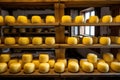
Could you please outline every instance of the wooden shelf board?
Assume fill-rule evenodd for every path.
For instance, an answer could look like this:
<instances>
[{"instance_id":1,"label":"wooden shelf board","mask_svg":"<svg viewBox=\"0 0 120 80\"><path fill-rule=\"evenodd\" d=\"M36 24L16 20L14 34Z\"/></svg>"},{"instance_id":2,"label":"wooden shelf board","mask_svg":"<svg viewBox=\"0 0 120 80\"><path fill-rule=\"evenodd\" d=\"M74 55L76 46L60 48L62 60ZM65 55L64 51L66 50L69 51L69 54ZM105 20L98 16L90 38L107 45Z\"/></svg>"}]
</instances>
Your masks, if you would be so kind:
<instances>
[{"instance_id":1,"label":"wooden shelf board","mask_svg":"<svg viewBox=\"0 0 120 80\"><path fill-rule=\"evenodd\" d=\"M27 2L25 3L30 2L28 3L33 2L52 2L50 3L54 2L58 2L58 0L14 0L16 1L12 0L0 0L0 2Z\"/></svg>"}]
</instances>

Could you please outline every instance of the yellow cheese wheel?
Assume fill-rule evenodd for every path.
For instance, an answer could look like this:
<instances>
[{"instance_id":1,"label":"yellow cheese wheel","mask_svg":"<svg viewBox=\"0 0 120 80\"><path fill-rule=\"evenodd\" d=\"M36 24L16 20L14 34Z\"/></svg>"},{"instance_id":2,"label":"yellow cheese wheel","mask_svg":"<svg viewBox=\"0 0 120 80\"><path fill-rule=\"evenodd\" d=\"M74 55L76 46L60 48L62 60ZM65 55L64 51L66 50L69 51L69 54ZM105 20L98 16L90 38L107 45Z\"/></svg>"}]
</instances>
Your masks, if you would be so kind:
<instances>
[{"instance_id":1,"label":"yellow cheese wheel","mask_svg":"<svg viewBox=\"0 0 120 80\"><path fill-rule=\"evenodd\" d=\"M9 61L11 57L10 58L10 54L1 54L0 57L0 62L8 62Z\"/></svg>"},{"instance_id":2,"label":"yellow cheese wheel","mask_svg":"<svg viewBox=\"0 0 120 80\"><path fill-rule=\"evenodd\" d=\"M23 70L25 74L26 73L29 74L34 72L35 68L35 67L34 63L26 63L24 66Z\"/></svg>"},{"instance_id":3,"label":"yellow cheese wheel","mask_svg":"<svg viewBox=\"0 0 120 80\"><path fill-rule=\"evenodd\" d=\"M89 23L98 23L99 21L99 20L98 16L90 16L89 21Z\"/></svg>"},{"instance_id":4,"label":"yellow cheese wheel","mask_svg":"<svg viewBox=\"0 0 120 80\"><path fill-rule=\"evenodd\" d=\"M117 53L116 57L119 62L120 60L120 52L118 53Z\"/></svg>"},{"instance_id":5,"label":"yellow cheese wheel","mask_svg":"<svg viewBox=\"0 0 120 80\"><path fill-rule=\"evenodd\" d=\"M93 72L94 68L93 64L89 62L83 62L82 66L82 70L86 72Z\"/></svg>"},{"instance_id":6,"label":"yellow cheese wheel","mask_svg":"<svg viewBox=\"0 0 120 80\"><path fill-rule=\"evenodd\" d=\"M46 37L45 40L45 44L50 45L55 44L55 38L53 37Z\"/></svg>"},{"instance_id":7,"label":"yellow cheese wheel","mask_svg":"<svg viewBox=\"0 0 120 80\"><path fill-rule=\"evenodd\" d=\"M7 63L0 63L0 73L5 73L3 72L7 71Z\"/></svg>"},{"instance_id":8,"label":"yellow cheese wheel","mask_svg":"<svg viewBox=\"0 0 120 80\"><path fill-rule=\"evenodd\" d=\"M77 44L78 42L76 37L68 37L67 40L67 44Z\"/></svg>"},{"instance_id":9,"label":"yellow cheese wheel","mask_svg":"<svg viewBox=\"0 0 120 80\"><path fill-rule=\"evenodd\" d=\"M64 63L65 67L67 67L67 59L57 59L57 62L61 62Z\"/></svg>"},{"instance_id":10,"label":"yellow cheese wheel","mask_svg":"<svg viewBox=\"0 0 120 80\"><path fill-rule=\"evenodd\" d=\"M120 15L117 15L115 18L115 22L118 22L119 24L120 20Z\"/></svg>"},{"instance_id":11,"label":"yellow cheese wheel","mask_svg":"<svg viewBox=\"0 0 120 80\"><path fill-rule=\"evenodd\" d=\"M87 58L88 62L95 63L96 63L98 59L96 54L92 53L88 53Z\"/></svg>"},{"instance_id":12,"label":"yellow cheese wheel","mask_svg":"<svg viewBox=\"0 0 120 80\"><path fill-rule=\"evenodd\" d=\"M64 72L65 70L65 66L63 62L56 62L54 66L54 71L60 73Z\"/></svg>"},{"instance_id":13,"label":"yellow cheese wheel","mask_svg":"<svg viewBox=\"0 0 120 80\"><path fill-rule=\"evenodd\" d=\"M114 59L114 55L111 53L104 53L103 55L103 59L106 60L104 61L109 63L112 62Z\"/></svg>"},{"instance_id":14,"label":"yellow cheese wheel","mask_svg":"<svg viewBox=\"0 0 120 80\"><path fill-rule=\"evenodd\" d=\"M33 58L32 54L26 53L27 54L23 54L22 57L22 61L25 63L31 62Z\"/></svg>"},{"instance_id":15,"label":"yellow cheese wheel","mask_svg":"<svg viewBox=\"0 0 120 80\"><path fill-rule=\"evenodd\" d=\"M90 37L83 37L82 42L84 45L92 45L93 43L93 39Z\"/></svg>"},{"instance_id":16,"label":"yellow cheese wheel","mask_svg":"<svg viewBox=\"0 0 120 80\"><path fill-rule=\"evenodd\" d=\"M35 69L38 69L39 68L39 64L40 64L39 60L33 60L32 63L34 63L35 67Z\"/></svg>"},{"instance_id":17,"label":"yellow cheese wheel","mask_svg":"<svg viewBox=\"0 0 120 80\"><path fill-rule=\"evenodd\" d=\"M6 37L4 41L5 44L9 45L13 45L17 42L16 41L14 37Z\"/></svg>"},{"instance_id":18,"label":"yellow cheese wheel","mask_svg":"<svg viewBox=\"0 0 120 80\"><path fill-rule=\"evenodd\" d=\"M110 37L100 37L99 43L103 45L110 45L111 44L111 40Z\"/></svg>"},{"instance_id":19,"label":"yellow cheese wheel","mask_svg":"<svg viewBox=\"0 0 120 80\"><path fill-rule=\"evenodd\" d=\"M78 15L80 16L76 16L75 19L75 23L84 23L84 16L82 15Z\"/></svg>"},{"instance_id":20,"label":"yellow cheese wheel","mask_svg":"<svg viewBox=\"0 0 120 80\"><path fill-rule=\"evenodd\" d=\"M17 18L17 22L20 23L28 23L28 20L26 16L18 16Z\"/></svg>"},{"instance_id":21,"label":"yellow cheese wheel","mask_svg":"<svg viewBox=\"0 0 120 80\"><path fill-rule=\"evenodd\" d=\"M42 23L42 20L40 16L32 16L31 21L33 23Z\"/></svg>"},{"instance_id":22,"label":"yellow cheese wheel","mask_svg":"<svg viewBox=\"0 0 120 80\"><path fill-rule=\"evenodd\" d=\"M78 63L74 62L69 62L68 65L68 71L71 72L78 72L79 71L79 67Z\"/></svg>"},{"instance_id":23,"label":"yellow cheese wheel","mask_svg":"<svg viewBox=\"0 0 120 80\"><path fill-rule=\"evenodd\" d=\"M74 59L69 59L68 61L68 65L70 62L74 62L78 63L78 60L73 58Z\"/></svg>"},{"instance_id":24,"label":"yellow cheese wheel","mask_svg":"<svg viewBox=\"0 0 120 80\"><path fill-rule=\"evenodd\" d=\"M49 63L40 63L39 68L39 72L42 73L47 73L49 71L50 67Z\"/></svg>"},{"instance_id":25,"label":"yellow cheese wheel","mask_svg":"<svg viewBox=\"0 0 120 80\"><path fill-rule=\"evenodd\" d=\"M116 72L120 72L120 62L111 62L111 65L110 66L112 70Z\"/></svg>"},{"instance_id":26,"label":"yellow cheese wheel","mask_svg":"<svg viewBox=\"0 0 120 80\"><path fill-rule=\"evenodd\" d=\"M93 41L93 44L97 44L98 42L98 37L92 37Z\"/></svg>"},{"instance_id":27,"label":"yellow cheese wheel","mask_svg":"<svg viewBox=\"0 0 120 80\"><path fill-rule=\"evenodd\" d=\"M42 41L42 37L33 37L32 42L32 44L37 45L42 44L43 40Z\"/></svg>"},{"instance_id":28,"label":"yellow cheese wheel","mask_svg":"<svg viewBox=\"0 0 120 80\"><path fill-rule=\"evenodd\" d=\"M4 21L3 16L0 16L0 23L4 23Z\"/></svg>"},{"instance_id":29,"label":"yellow cheese wheel","mask_svg":"<svg viewBox=\"0 0 120 80\"><path fill-rule=\"evenodd\" d=\"M10 61L9 59L8 66L9 68L10 64L14 63L18 63L18 59L12 59Z\"/></svg>"},{"instance_id":30,"label":"yellow cheese wheel","mask_svg":"<svg viewBox=\"0 0 120 80\"><path fill-rule=\"evenodd\" d=\"M97 65L97 70L104 73L109 71L109 65L107 63L103 62L99 62Z\"/></svg>"},{"instance_id":31,"label":"yellow cheese wheel","mask_svg":"<svg viewBox=\"0 0 120 80\"><path fill-rule=\"evenodd\" d=\"M15 23L16 20L14 16L7 15L6 17L5 15L5 23L9 23L7 24L11 23L9 24L14 23Z\"/></svg>"},{"instance_id":32,"label":"yellow cheese wheel","mask_svg":"<svg viewBox=\"0 0 120 80\"><path fill-rule=\"evenodd\" d=\"M10 64L9 68L9 72L12 73L17 73L21 71L21 64L19 63L13 63L11 64Z\"/></svg>"},{"instance_id":33,"label":"yellow cheese wheel","mask_svg":"<svg viewBox=\"0 0 120 80\"><path fill-rule=\"evenodd\" d=\"M111 15L106 15L102 17L102 22L105 23L111 23L112 21L113 20Z\"/></svg>"},{"instance_id":34,"label":"yellow cheese wheel","mask_svg":"<svg viewBox=\"0 0 120 80\"><path fill-rule=\"evenodd\" d=\"M49 61L49 55L47 54L40 54L39 56L39 60L41 63L45 63Z\"/></svg>"},{"instance_id":35,"label":"yellow cheese wheel","mask_svg":"<svg viewBox=\"0 0 120 80\"><path fill-rule=\"evenodd\" d=\"M116 37L116 38L115 41L116 39L115 43L120 44L120 37Z\"/></svg>"},{"instance_id":36,"label":"yellow cheese wheel","mask_svg":"<svg viewBox=\"0 0 120 80\"><path fill-rule=\"evenodd\" d=\"M54 68L55 60L54 59L50 59L48 62L50 66L50 68Z\"/></svg>"},{"instance_id":37,"label":"yellow cheese wheel","mask_svg":"<svg viewBox=\"0 0 120 80\"><path fill-rule=\"evenodd\" d=\"M55 23L55 17L51 15L46 16L46 20L45 18L46 22L47 23Z\"/></svg>"},{"instance_id":38,"label":"yellow cheese wheel","mask_svg":"<svg viewBox=\"0 0 120 80\"><path fill-rule=\"evenodd\" d=\"M61 19L62 23L68 23L72 22L72 20L71 16L67 15L63 15L65 16L62 16L62 21Z\"/></svg>"},{"instance_id":39,"label":"yellow cheese wheel","mask_svg":"<svg viewBox=\"0 0 120 80\"><path fill-rule=\"evenodd\" d=\"M80 66L81 68L84 62L88 62L87 59L80 59L80 64L79 62Z\"/></svg>"},{"instance_id":40,"label":"yellow cheese wheel","mask_svg":"<svg viewBox=\"0 0 120 80\"><path fill-rule=\"evenodd\" d=\"M30 43L29 38L27 37L19 37L18 42L18 44L22 45L26 45Z\"/></svg>"}]
</instances>

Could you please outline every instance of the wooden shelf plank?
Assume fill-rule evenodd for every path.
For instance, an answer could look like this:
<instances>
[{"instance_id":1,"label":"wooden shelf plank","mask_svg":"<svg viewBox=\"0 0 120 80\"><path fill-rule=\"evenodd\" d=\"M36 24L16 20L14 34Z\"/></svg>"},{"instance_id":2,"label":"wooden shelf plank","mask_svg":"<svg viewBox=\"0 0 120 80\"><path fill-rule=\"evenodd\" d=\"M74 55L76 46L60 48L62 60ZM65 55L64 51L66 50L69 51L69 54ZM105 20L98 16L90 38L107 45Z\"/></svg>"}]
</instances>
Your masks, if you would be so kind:
<instances>
[{"instance_id":1,"label":"wooden shelf plank","mask_svg":"<svg viewBox=\"0 0 120 80\"><path fill-rule=\"evenodd\" d=\"M28 3L33 2L52 2L50 3L54 2L58 2L58 0L15 0L17 1L11 0L0 0L0 2L30 2Z\"/></svg>"},{"instance_id":2,"label":"wooden shelf plank","mask_svg":"<svg viewBox=\"0 0 120 80\"><path fill-rule=\"evenodd\" d=\"M64 44L59 44L60 46L60 48L120 48L120 45L116 44L106 45L97 44L89 45L78 44L74 45Z\"/></svg>"}]
</instances>

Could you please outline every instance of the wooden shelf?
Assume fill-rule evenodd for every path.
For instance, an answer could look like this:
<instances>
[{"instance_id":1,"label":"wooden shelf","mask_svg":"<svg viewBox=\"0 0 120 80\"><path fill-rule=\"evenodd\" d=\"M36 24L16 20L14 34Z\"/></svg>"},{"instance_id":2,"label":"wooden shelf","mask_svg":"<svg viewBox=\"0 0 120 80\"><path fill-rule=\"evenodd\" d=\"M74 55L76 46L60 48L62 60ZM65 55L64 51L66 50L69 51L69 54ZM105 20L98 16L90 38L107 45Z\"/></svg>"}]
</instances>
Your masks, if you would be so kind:
<instances>
[{"instance_id":1,"label":"wooden shelf","mask_svg":"<svg viewBox=\"0 0 120 80\"><path fill-rule=\"evenodd\" d=\"M120 23L60 23L61 26L120 26Z\"/></svg>"},{"instance_id":2,"label":"wooden shelf","mask_svg":"<svg viewBox=\"0 0 120 80\"><path fill-rule=\"evenodd\" d=\"M60 48L120 48L120 45L116 44L106 45L97 44L89 45L78 44L74 45L64 44L59 44L60 46Z\"/></svg>"}]
</instances>

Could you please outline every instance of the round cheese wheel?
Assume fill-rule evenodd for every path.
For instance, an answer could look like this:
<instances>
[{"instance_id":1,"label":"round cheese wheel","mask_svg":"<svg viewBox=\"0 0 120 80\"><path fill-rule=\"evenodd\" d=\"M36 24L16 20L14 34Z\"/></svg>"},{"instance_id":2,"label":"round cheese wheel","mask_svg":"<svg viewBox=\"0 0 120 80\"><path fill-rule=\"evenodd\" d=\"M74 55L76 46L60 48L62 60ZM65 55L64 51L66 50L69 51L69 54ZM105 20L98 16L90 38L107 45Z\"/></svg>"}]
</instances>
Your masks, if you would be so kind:
<instances>
[{"instance_id":1,"label":"round cheese wheel","mask_svg":"<svg viewBox=\"0 0 120 80\"><path fill-rule=\"evenodd\" d=\"M104 73L109 71L109 65L107 63L103 62L99 62L97 65L97 70L101 72L105 72Z\"/></svg>"},{"instance_id":2,"label":"round cheese wheel","mask_svg":"<svg viewBox=\"0 0 120 80\"><path fill-rule=\"evenodd\" d=\"M3 72L7 71L7 63L0 63L0 73L5 73Z\"/></svg>"},{"instance_id":3,"label":"round cheese wheel","mask_svg":"<svg viewBox=\"0 0 120 80\"><path fill-rule=\"evenodd\" d=\"M45 40L45 44L50 45L55 44L55 38L53 37L46 37Z\"/></svg>"},{"instance_id":4,"label":"round cheese wheel","mask_svg":"<svg viewBox=\"0 0 120 80\"><path fill-rule=\"evenodd\" d=\"M46 16L46 20L45 18L46 22L47 23L55 23L55 17L51 15Z\"/></svg>"},{"instance_id":5,"label":"round cheese wheel","mask_svg":"<svg viewBox=\"0 0 120 80\"><path fill-rule=\"evenodd\" d=\"M9 68L10 64L14 63L18 63L18 59L12 59L10 61L9 59L8 66Z\"/></svg>"},{"instance_id":6,"label":"round cheese wheel","mask_svg":"<svg viewBox=\"0 0 120 80\"><path fill-rule=\"evenodd\" d=\"M15 23L16 20L14 16L10 16L9 15L5 16L5 23L9 23L7 24L11 23L9 24L14 23Z\"/></svg>"},{"instance_id":7,"label":"round cheese wheel","mask_svg":"<svg viewBox=\"0 0 120 80\"><path fill-rule=\"evenodd\" d=\"M117 53L116 57L119 62L120 60L120 53Z\"/></svg>"},{"instance_id":8,"label":"round cheese wheel","mask_svg":"<svg viewBox=\"0 0 120 80\"><path fill-rule=\"evenodd\" d=\"M37 45L42 44L43 40L42 41L42 37L33 37L32 42L32 44Z\"/></svg>"},{"instance_id":9,"label":"round cheese wheel","mask_svg":"<svg viewBox=\"0 0 120 80\"><path fill-rule=\"evenodd\" d=\"M115 41L116 39L115 43L120 44L120 37L116 37L116 38Z\"/></svg>"},{"instance_id":10,"label":"round cheese wheel","mask_svg":"<svg viewBox=\"0 0 120 80\"><path fill-rule=\"evenodd\" d=\"M75 23L84 23L84 16L82 15L78 15L80 16L76 16L75 19Z\"/></svg>"},{"instance_id":11,"label":"round cheese wheel","mask_svg":"<svg viewBox=\"0 0 120 80\"><path fill-rule=\"evenodd\" d=\"M40 63L39 68L39 72L42 73L47 73L48 72L50 68L49 63Z\"/></svg>"},{"instance_id":12,"label":"round cheese wheel","mask_svg":"<svg viewBox=\"0 0 120 80\"><path fill-rule=\"evenodd\" d=\"M111 65L110 66L112 70L116 72L120 72L120 62L111 62Z\"/></svg>"},{"instance_id":13,"label":"round cheese wheel","mask_svg":"<svg viewBox=\"0 0 120 80\"><path fill-rule=\"evenodd\" d=\"M29 38L27 37L19 37L18 42L18 44L22 45L26 45L30 43Z\"/></svg>"},{"instance_id":14,"label":"round cheese wheel","mask_svg":"<svg viewBox=\"0 0 120 80\"><path fill-rule=\"evenodd\" d=\"M39 60L41 63L45 63L49 61L49 55L47 54L40 54L39 56Z\"/></svg>"},{"instance_id":15,"label":"round cheese wheel","mask_svg":"<svg viewBox=\"0 0 120 80\"><path fill-rule=\"evenodd\" d=\"M22 57L22 61L25 63L31 62L33 58L32 54L26 53L27 54L23 54Z\"/></svg>"},{"instance_id":16,"label":"round cheese wheel","mask_svg":"<svg viewBox=\"0 0 120 80\"><path fill-rule=\"evenodd\" d=\"M0 16L0 23L4 23L4 21L3 16Z\"/></svg>"},{"instance_id":17,"label":"round cheese wheel","mask_svg":"<svg viewBox=\"0 0 120 80\"><path fill-rule=\"evenodd\" d=\"M83 37L82 42L84 45L92 45L93 43L93 39L90 37Z\"/></svg>"},{"instance_id":18,"label":"round cheese wheel","mask_svg":"<svg viewBox=\"0 0 120 80\"><path fill-rule=\"evenodd\" d=\"M42 23L42 20L40 16L32 16L31 21L33 23Z\"/></svg>"},{"instance_id":19,"label":"round cheese wheel","mask_svg":"<svg viewBox=\"0 0 120 80\"><path fill-rule=\"evenodd\" d=\"M84 62L88 62L87 59L80 59L80 66L81 68Z\"/></svg>"},{"instance_id":20,"label":"round cheese wheel","mask_svg":"<svg viewBox=\"0 0 120 80\"><path fill-rule=\"evenodd\" d=\"M12 73L17 73L21 71L21 64L19 63L13 63L11 64L10 64L9 68L9 72Z\"/></svg>"},{"instance_id":21,"label":"round cheese wheel","mask_svg":"<svg viewBox=\"0 0 120 80\"><path fill-rule=\"evenodd\" d=\"M17 42L16 41L14 37L6 37L4 41L5 44L9 45L13 45Z\"/></svg>"},{"instance_id":22,"label":"round cheese wheel","mask_svg":"<svg viewBox=\"0 0 120 80\"><path fill-rule=\"evenodd\" d=\"M90 16L89 21L89 23L98 23L99 21L99 20L98 16Z\"/></svg>"},{"instance_id":23,"label":"round cheese wheel","mask_svg":"<svg viewBox=\"0 0 120 80\"><path fill-rule=\"evenodd\" d=\"M89 62L83 62L82 66L82 70L86 72L93 72L94 68L93 64Z\"/></svg>"},{"instance_id":24,"label":"round cheese wheel","mask_svg":"<svg viewBox=\"0 0 120 80\"><path fill-rule=\"evenodd\" d=\"M39 68L39 64L40 64L39 60L33 60L32 63L34 63L35 67L35 69L38 69Z\"/></svg>"},{"instance_id":25,"label":"round cheese wheel","mask_svg":"<svg viewBox=\"0 0 120 80\"><path fill-rule=\"evenodd\" d=\"M25 64L23 69L24 73L28 73L29 74L34 72L35 68L35 67L34 63L27 63Z\"/></svg>"},{"instance_id":26,"label":"round cheese wheel","mask_svg":"<svg viewBox=\"0 0 120 80\"><path fill-rule=\"evenodd\" d=\"M77 44L78 42L76 37L68 37L67 40L67 44Z\"/></svg>"},{"instance_id":27,"label":"round cheese wheel","mask_svg":"<svg viewBox=\"0 0 120 80\"><path fill-rule=\"evenodd\" d=\"M98 37L92 37L93 43L93 44L97 44L98 42Z\"/></svg>"},{"instance_id":28,"label":"round cheese wheel","mask_svg":"<svg viewBox=\"0 0 120 80\"><path fill-rule=\"evenodd\" d=\"M54 59L50 59L48 62L50 66L50 68L53 68L54 67L55 61Z\"/></svg>"},{"instance_id":29,"label":"round cheese wheel","mask_svg":"<svg viewBox=\"0 0 120 80\"><path fill-rule=\"evenodd\" d=\"M98 59L96 54L90 53L88 53L87 58L88 62L95 63L97 63L97 59Z\"/></svg>"},{"instance_id":30,"label":"round cheese wheel","mask_svg":"<svg viewBox=\"0 0 120 80\"><path fill-rule=\"evenodd\" d=\"M79 66L77 62L69 62L68 65L68 71L71 72L78 72L79 70Z\"/></svg>"},{"instance_id":31,"label":"round cheese wheel","mask_svg":"<svg viewBox=\"0 0 120 80\"><path fill-rule=\"evenodd\" d=\"M78 60L76 59L69 59L68 61L68 65L70 62L74 62L78 63Z\"/></svg>"},{"instance_id":32,"label":"round cheese wheel","mask_svg":"<svg viewBox=\"0 0 120 80\"><path fill-rule=\"evenodd\" d=\"M65 59L57 59L57 62L61 62L64 63L65 67L67 67L67 60Z\"/></svg>"},{"instance_id":33,"label":"round cheese wheel","mask_svg":"<svg viewBox=\"0 0 120 80\"><path fill-rule=\"evenodd\" d=\"M28 20L26 16L18 16L17 18L17 22L20 23L28 23Z\"/></svg>"},{"instance_id":34,"label":"round cheese wheel","mask_svg":"<svg viewBox=\"0 0 120 80\"><path fill-rule=\"evenodd\" d=\"M111 15L106 15L102 17L102 22L105 23L111 23L112 21L113 20Z\"/></svg>"},{"instance_id":35,"label":"round cheese wheel","mask_svg":"<svg viewBox=\"0 0 120 80\"><path fill-rule=\"evenodd\" d=\"M115 18L115 22L118 22L119 24L120 20L120 15L117 15Z\"/></svg>"},{"instance_id":36,"label":"round cheese wheel","mask_svg":"<svg viewBox=\"0 0 120 80\"><path fill-rule=\"evenodd\" d=\"M10 54L1 54L0 57L0 62L8 62L9 61L11 57L10 58Z\"/></svg>"},{"instance_id":37,"label":"round cheese wheel","mask_svg":"<svg viewBox=\"0 0 120 80\"><path fill-rule=\"evenodd\" d=\"M54 66L54 71L60 73L64 72L65 70L65 66L63 62L56 62Z\"/></svg>"},{"instance_id":38,"label":"round cheese wheel","mask_svg":"<svg viewBox=\"0 0 120 80\"><path fill-rule=\"evenodd\" d=\"M106 60L104 61L109 63L112 62L114 59L114 57L112 53L104 53L103 55L103 59Z\"/></svg>"},{"instance_id":39,"label":"round cheese wheel","mask_svg":"<svg viewBox=\"0 0 120 80\"><path fill-rule=\"evenodd\" d=\"M100 37L99 43L103 45L110 45L111 44L111 40L110 37Z\"/></svg>"},{"instance_id":40,"label":"round cheese wheel","mask_svg":"<svg viewBox=\"0 0 120 80\"><path fill-rule=\"evenodd\" d=\"M62 21L61 19L62 23L68 23L72 22L72 20L71 16L67 15L63 15L65 16L62 16Z\"/></svg>"}]
</instances>

